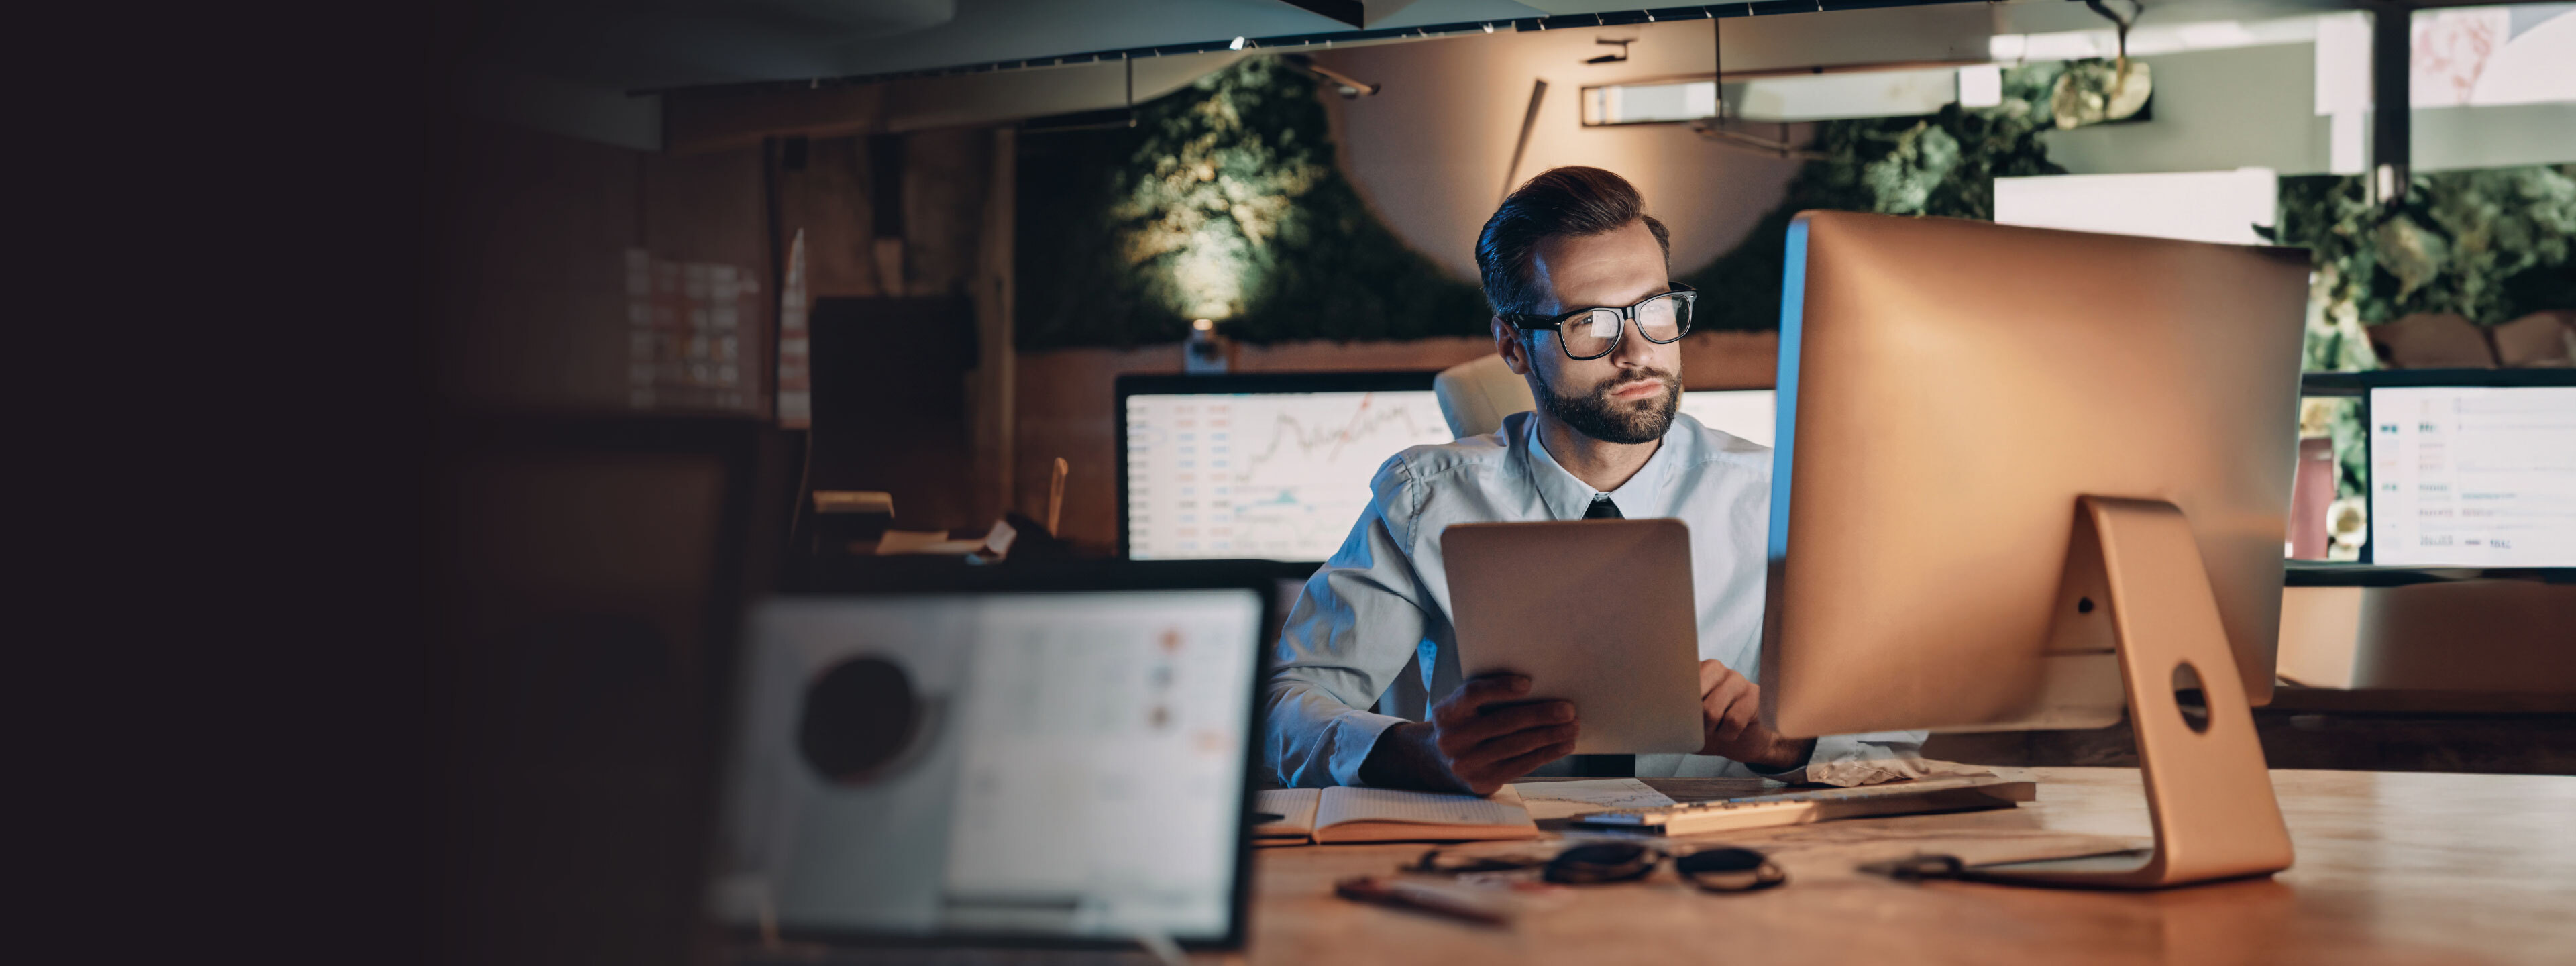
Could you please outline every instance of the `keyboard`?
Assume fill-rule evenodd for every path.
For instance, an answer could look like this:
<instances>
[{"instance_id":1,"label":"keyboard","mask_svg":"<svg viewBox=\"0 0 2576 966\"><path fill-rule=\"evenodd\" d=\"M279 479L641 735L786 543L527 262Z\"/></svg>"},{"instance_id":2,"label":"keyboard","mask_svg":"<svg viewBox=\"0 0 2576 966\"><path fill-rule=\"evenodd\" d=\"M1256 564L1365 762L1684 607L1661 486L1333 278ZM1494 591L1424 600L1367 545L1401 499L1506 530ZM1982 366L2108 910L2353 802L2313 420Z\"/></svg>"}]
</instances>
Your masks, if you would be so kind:
<instances>
[{"instance_id":1,"label":"keyboard","mask_svg":"<svg viewBox=\"0 0 2576 966\"><path fill-rule=\"evenodd\" d=\"M1756 795L1662 807L1589 813L1573 817L1573 827L1582 830L1673 836L1801 824L1847 818L1931 813L2010 807L2036 798L2036 783L2024 774L1940 777L1845 788L1829 788Z\"/></svg>"}]
</instances>

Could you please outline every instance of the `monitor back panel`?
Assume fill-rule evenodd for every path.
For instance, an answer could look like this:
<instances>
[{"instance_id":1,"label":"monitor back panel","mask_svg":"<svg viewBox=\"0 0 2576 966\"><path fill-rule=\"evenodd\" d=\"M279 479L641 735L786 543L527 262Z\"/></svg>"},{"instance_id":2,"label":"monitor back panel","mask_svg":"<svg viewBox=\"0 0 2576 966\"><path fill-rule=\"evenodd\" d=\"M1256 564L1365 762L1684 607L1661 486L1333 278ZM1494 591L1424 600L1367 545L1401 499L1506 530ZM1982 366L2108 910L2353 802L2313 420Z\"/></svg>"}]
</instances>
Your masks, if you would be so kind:
<instances>
[{"instance_id":1,"label":"monitor back panel","mask_svg":"<svg viewBox=\"0 0 2576 966\"><path fill-rule=\"evenodd\" d=\"M1806 735L1911 727L2024 727L2042 687L2054 603L2081 495L2168 500L2188 517L2249 697L2262 704L2271 691L2287 510L2296 453L2296 407L2308 265L2305 252L1999 226L1983 222L1810 212L1793 227L1784 302L1763 679L1767 709L1784 732Z\"/></svg>"}]
</instances>

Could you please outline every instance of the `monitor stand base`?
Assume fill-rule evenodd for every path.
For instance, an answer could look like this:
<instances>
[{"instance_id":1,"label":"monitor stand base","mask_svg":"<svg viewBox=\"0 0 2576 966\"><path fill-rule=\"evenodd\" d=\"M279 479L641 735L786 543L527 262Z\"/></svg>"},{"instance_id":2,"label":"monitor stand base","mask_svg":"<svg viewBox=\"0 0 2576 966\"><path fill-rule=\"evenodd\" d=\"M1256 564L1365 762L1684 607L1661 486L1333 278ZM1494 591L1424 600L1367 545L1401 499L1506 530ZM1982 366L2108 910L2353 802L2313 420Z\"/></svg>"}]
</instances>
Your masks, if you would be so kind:
<instances>
[{"instance_id":1,"label":"monitor stand base","mask_svg":"<svg viewBox=\"0 0 2576 966\"><path fill-rule=\"evenodd\" d=\"M2101 604L2112 625L2154 836L2152 850L2076 859L1987 865L1968 869L1964 877L1984 881L2080 887L2157 888L2269 874L2289 868L2294 856L2253 723L2251 710L2192 531L2182 513L2170 503L2086 496L2080 499L2067 570L2068 597L2086 612ZM2195 707L2183 700L2185 689L2197 690L2204 703Z\"/></svg>"}]
</instances>

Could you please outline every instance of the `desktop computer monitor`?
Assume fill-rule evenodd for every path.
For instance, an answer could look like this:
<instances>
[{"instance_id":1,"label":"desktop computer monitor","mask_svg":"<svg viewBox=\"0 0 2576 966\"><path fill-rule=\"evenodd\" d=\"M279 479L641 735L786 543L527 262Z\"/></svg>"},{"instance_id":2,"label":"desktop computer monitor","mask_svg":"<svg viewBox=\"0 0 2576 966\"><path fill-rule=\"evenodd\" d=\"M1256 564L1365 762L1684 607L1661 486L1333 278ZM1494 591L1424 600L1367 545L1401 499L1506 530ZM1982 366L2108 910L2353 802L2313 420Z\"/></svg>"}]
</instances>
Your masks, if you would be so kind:
<instances>
[{"instance_id":1,"label":"desktop computer monitor","mask_svg":"<svg viewBox=\"0 0 2576 966\"><path fill-rule=\"evenodd\" d=\"M2368 434L2368 559L2375 564L2425 566L2576 567L2576 373L2565 370L2398 371L2365 374Z\"/></svg>"},{"instance_id":2,"label":"desktop computer monitor","mask_svg":"<svg viewBox=\"0 0 2576 966\"><path fill-rule=\"evenodd\" d=\"M1019 575L935 591L788 594L759 603L751 613L709 904L715 919L752 941L787 937L823 943L1126 944L1158 937L1193 946L1236 947L1244 937L1249 884L1249 813L1263 637L1269 627L1267 578L1193 564L1198 573L1107 567L1038 582Z\"/></svg>"},{"instance_id":3,"label":"desktop computer monitor","mask_svg":"<svg viewBox=\"0 0 2576 966\"><path fill-rule=\"evenodd\" d=\"M1765 718L1787 735L1814 735L1891 729L1982 730L2106 726L2128 713L2139 736L2161 841L2272 830L2127 875L2109 884L2155 885L2286 868L2288 853L2246 706L2270 700L2284 563L2282 549L2295 464L2300 358L2309 266L2304 251L2044 230L1947 219L1809 211L1791 226L1785 271L1762 679Z\"/></svg>"},{"instance_id":4,"label":"desktop computer monitor","mask_svg":"<svg viewBox=\"0 0 2576 966\"><path fill-rule=\"evenodd\" d=\"M1433 391L1432 372L1180 375L1126 375L1116 381L1121 555L1133 560L1254 559L1319 564L1339 548L1370 500L1369 480L1389 456L1414 445L1450 442L1452 438Z\"/></svg>"}]
</instances>

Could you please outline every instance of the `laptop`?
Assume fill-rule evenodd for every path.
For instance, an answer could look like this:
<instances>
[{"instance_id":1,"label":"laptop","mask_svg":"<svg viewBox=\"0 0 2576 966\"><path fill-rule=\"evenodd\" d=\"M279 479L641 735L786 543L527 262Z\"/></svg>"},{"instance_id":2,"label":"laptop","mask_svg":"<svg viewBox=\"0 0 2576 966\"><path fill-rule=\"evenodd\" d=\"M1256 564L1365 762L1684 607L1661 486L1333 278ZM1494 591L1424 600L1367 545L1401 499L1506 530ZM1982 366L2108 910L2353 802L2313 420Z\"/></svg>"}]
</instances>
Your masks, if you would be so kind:
<instances>
[{"instance_id":1,"label":"laptop","mask_svg":"<svg viewBox=\"0 0 2576 966\"><path fill-rule=\"evenodd\" d=\"M708 902L713 916L749 949L888 944L1240 948L1249 896L1249 796L1256 757L1263 634L1274 608L1264 576L1200 564L1189 573L1134 567L1042 580L983 580L978 587L865 593L791 593L756 603L750 611Z\"/></svg>"}]
</instances>

